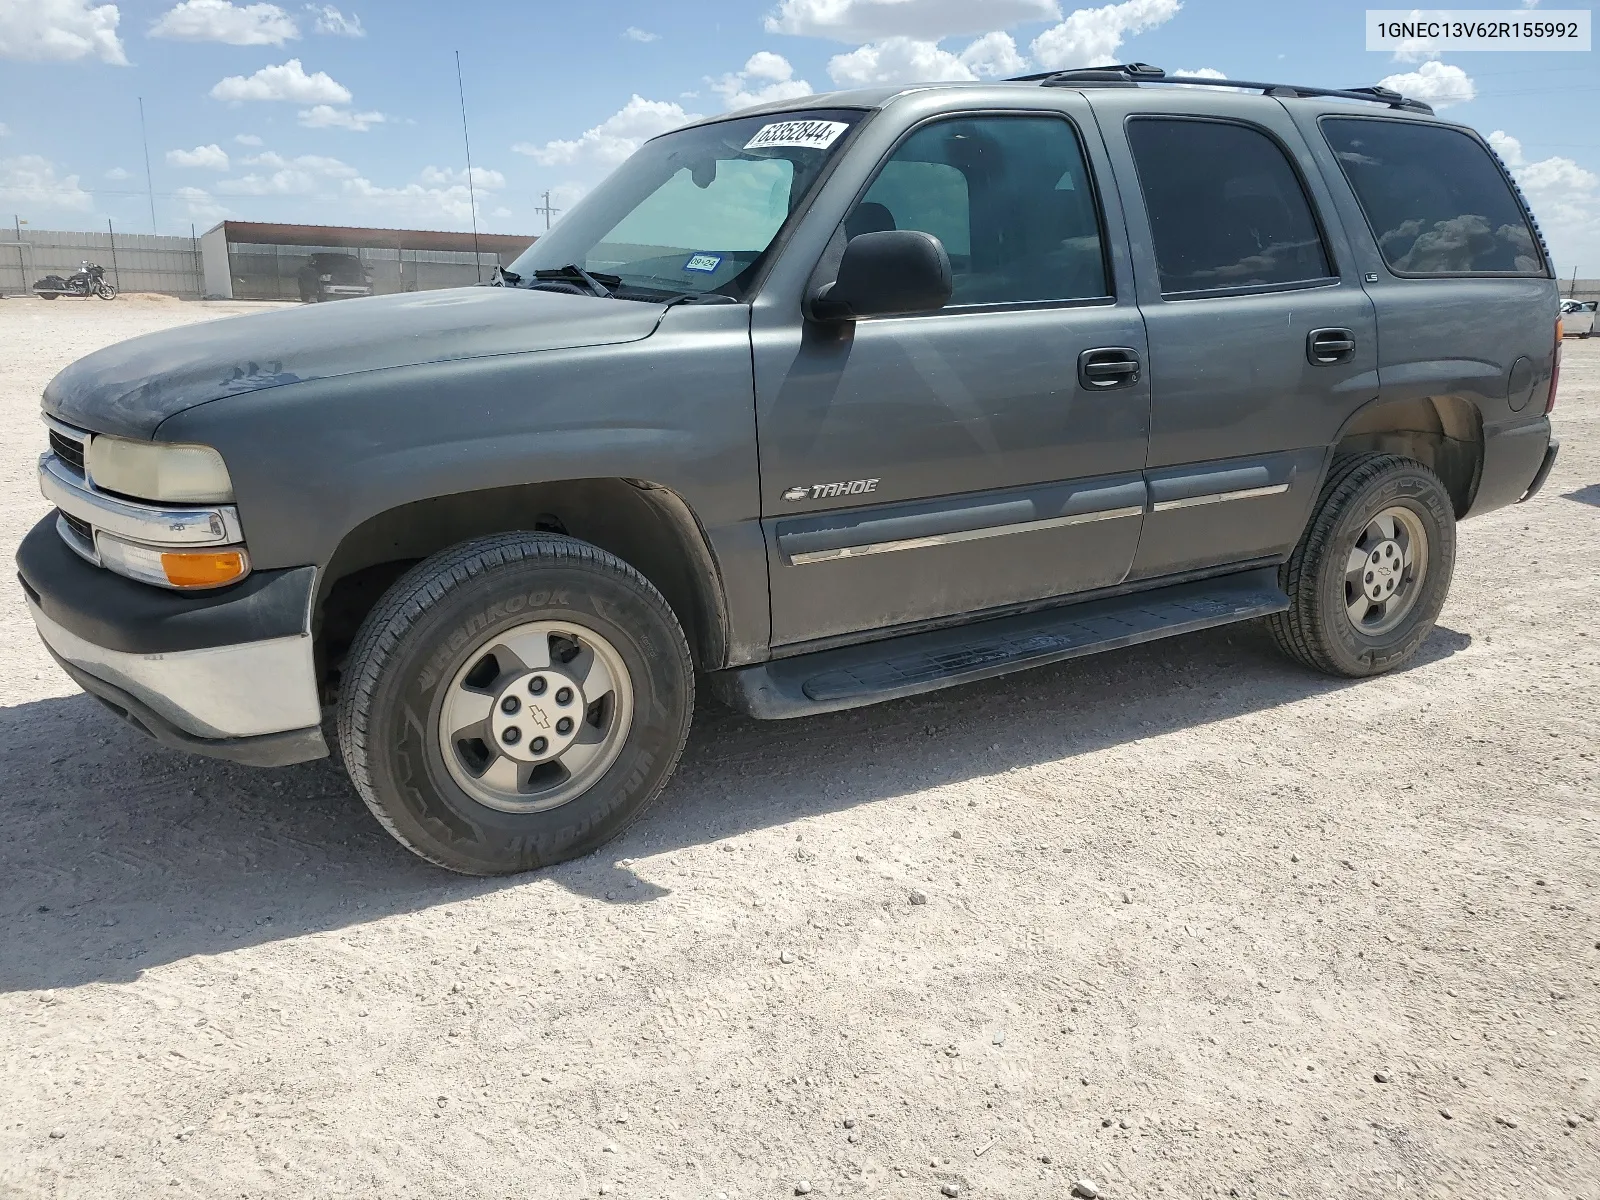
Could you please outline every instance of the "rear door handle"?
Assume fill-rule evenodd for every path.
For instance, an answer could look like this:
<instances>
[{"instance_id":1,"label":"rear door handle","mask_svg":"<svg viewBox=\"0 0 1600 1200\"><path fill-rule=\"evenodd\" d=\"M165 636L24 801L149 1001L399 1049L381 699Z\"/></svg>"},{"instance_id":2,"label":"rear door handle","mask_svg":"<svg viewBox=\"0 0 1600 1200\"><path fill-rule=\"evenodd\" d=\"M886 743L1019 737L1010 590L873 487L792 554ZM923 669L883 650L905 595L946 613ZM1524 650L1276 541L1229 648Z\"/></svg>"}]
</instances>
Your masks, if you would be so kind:
<instances>
[{"instance_id":1,"label":"rear door handle","mask_svg":"<svg viewBox=\"0 0 1600 1200\"><path fill-rule=\"evenodd\" d=\"M1103 347L1081 351L1078 360L1078 376L1080 384L1087 390L1106 390L1133 385L1141 378L1141 366L1137 351L1129 347Z\"/></svg>"},{"instance_id":2,"label":"rear door handle","mask_svg":"<svg viewBox=\"0 0 1600 1200\"><path fill-rule=\"evenodd\" d=\"M1312 330L1307 336L1307 360L1314 365L1328 365L1349 362L1354 356L1356 346L1353 331L1346 328L1324 328Z\"/></svg>"}]
</instances>

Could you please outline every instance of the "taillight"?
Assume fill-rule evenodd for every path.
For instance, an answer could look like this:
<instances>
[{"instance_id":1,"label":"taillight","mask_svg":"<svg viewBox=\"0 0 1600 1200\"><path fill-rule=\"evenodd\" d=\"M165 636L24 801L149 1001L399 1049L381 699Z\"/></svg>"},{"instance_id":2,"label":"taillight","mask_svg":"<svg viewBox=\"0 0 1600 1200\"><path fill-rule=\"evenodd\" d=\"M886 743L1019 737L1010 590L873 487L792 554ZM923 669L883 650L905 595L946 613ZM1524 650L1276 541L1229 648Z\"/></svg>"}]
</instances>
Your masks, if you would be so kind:
<instances>
[{"instance_id":1,"label":"taillight","mask_svg":"<svg viewBox=\"0 0 1600 1200\"><path fill-rule=\"evenodd\" d=\"M1562 322L1558 317L1555 327L1555 337L1550 384L1545 411L1546 416L1553 410L1555 404L1559 379L1562 346L1563 328Z\"/></svg>"}]
</instances>

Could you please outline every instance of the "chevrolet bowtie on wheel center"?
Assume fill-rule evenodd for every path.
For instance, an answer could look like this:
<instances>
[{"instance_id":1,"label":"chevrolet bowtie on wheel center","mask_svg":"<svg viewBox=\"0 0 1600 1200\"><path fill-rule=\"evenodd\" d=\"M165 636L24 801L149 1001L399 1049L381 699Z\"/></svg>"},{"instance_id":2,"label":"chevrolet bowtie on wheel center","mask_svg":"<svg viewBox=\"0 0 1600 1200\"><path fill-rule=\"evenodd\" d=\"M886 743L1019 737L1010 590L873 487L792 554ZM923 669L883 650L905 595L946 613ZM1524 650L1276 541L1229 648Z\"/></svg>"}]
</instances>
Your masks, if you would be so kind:
<instances>
[{"instance_id":1,"label":"chevrolet bowtie on wheel center","mask_svg":"<svg viewBox=\"0 0 1600 1200\"><path fill-rule=\"evenodd\" d=\"M650 141L486 287L384 296L171 329L90 354L48 384L40 486L55 509L19 546L20 580L41 636L66 673L164 744L269 768L339 753L360 796L397 840L434 864L476 875L524 871L594 850L636 820L671 777L688 735L697 685L749 716L778 719L849 709L1231 622L1261 619L1293 660L1342 677L1372 676L1413 661L1447 599L1459 520L1532 498L1549 474L1561 331L1557 287L1539 230L1506 170L1479 135L1394 92L1173 77L1136 63L993 83L812 95L695 123Z\"/></svg>"}]
</instances>

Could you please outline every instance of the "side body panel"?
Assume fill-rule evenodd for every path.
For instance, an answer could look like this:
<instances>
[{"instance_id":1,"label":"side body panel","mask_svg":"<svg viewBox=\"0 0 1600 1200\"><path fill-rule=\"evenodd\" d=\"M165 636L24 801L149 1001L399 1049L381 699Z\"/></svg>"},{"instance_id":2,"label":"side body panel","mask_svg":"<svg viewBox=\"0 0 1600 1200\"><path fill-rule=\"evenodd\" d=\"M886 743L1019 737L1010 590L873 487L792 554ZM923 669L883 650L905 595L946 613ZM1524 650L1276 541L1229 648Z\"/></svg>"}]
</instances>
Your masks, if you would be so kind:
<instances>
[{"instance_id":1,"label":"side body panel","mask_svg":"<svg viewBox=\"0 0 1600 1200\"><path fill-rule=\"evenodd\" d=\"M1372 113L1303 100L1285 100L1284 105L1302 132L1311 154L1326 179L1377 315L1379 330L1379 400L1470 404L1482 422L1485 461L1467 516L1518 501L1540 466L1550 430L1543 411L1554 361L1554 328L1559 306L1559 288L1554 278L1406 278L1392 273L1378 249L1368 222L1317 122L1325 115L1399 121L1427 119L1377 108Z\"/></svg>"},{"instance_id":2,"label":"side body panel","mask_svg":"<svg viewBox=\"0 0 1600 1200\"><path fill-rule=\"evenodd\" d=\"M667 311L653 336L627 344L505 355L346 376L257 391L244 403L217 402L188 409L162 423L160 439L204 442L220 449L232 472L246 541L259 568L327 564L343 535L371 517L414 500L538 482L619 477L647 481L677 493L700 521L719 571L728 617L732 663L764 657L768 625L766 565L758 504L747 307L678 306Z\"/></svg>"},{"instance_id":3,"label":"side body panel","mask_svg":"<svg viewBox=\"0 0 1600 1200\"><path fill-rule=\"evenodd\" d=\"M1285 554L1297 541L1317 496L1328 448L1349 415L1377 395L1377 341L1374 314L1352 254L1335 219L1327 187L1305 161L1302 140L1280 105L1254 97L1191 92L1110 89L1090 95L1114 164L1127 222L1139 297L1149 336L1152 416L1148 472L1152 503L1131 577L1142 578ZM1164 299L1158 275L1151 227L1127 133L1128 118L1153 115L1228 120L1265 132L1295 161L1312 208L1319 214L1336 281L1316 286ZM1308 335L1326 327L1350 330L1355 354L1346 362L1314 365L1308 356Z\"/></svg>"},{"instance_id":4,"label":"side body panel","mask_svg":"<svg viewBox=\"0 0 1600 1200\"><path fill-rule=\"evenodd\" d=\"M1125 347L1144 358L1144 337L1103 150L1081 95L1008 88L1003 106L949 89L913 93L892 103L861 131L752 306L752 338L762 467L761 504L770 558L774 647L864 633L1117 584L1133 559L1141 523L1148 398L1144 382L1090 394L1078 383L1077 356L1090 347ZM940 313L831 326L807 322L802 313L803 293L840 222L903 133L929 118L973 111L1070 117L1103 195L1115 301L953 308ZM820 485L858 482L838 495Z\"/></svg>"}]
</instances>

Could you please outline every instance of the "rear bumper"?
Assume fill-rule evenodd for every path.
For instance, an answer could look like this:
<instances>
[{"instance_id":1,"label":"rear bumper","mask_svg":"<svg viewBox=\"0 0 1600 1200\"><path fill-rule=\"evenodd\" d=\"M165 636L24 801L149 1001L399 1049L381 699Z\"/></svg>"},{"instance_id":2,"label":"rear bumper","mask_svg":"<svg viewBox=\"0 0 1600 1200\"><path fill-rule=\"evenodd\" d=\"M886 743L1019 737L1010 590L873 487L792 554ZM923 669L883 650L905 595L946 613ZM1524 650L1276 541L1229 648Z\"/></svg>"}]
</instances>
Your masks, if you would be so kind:
<instances>
[{"instance_id":1,"label":"rear bumper","mask_svg":"<svg viewBox=\"0 0 1600 1200\"><path fill-rule=\"evenodd\" d=\"M1482 467L1476 493L1467 516L1475 516L1528 499L1542 484L1554 459L1557 443L1552 442L1549 418L1542 415L1532 419L1485 426Z\"/></svg>"},{"instance_id":2,"label":"rear bumper","mask_svg":"<svg viewBox=\"0 0 1600 1200\"><path fill-rule=\"evenodd\" d=\"M34 527L17 551L19 574L35 624L47 647L74 681L161 742L192 751L259 765L274 765L326 756L308 615L313 569L261 573L230 589L203 595L175 594L116 576L79 559L57 536L53 514Z\"/></svg>"}]
</instances>

